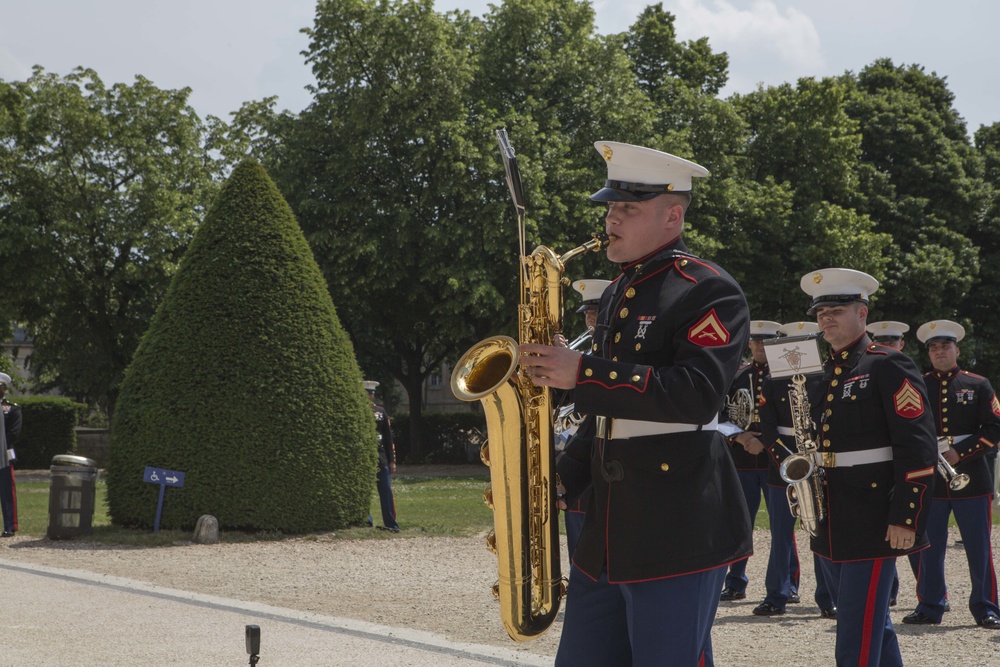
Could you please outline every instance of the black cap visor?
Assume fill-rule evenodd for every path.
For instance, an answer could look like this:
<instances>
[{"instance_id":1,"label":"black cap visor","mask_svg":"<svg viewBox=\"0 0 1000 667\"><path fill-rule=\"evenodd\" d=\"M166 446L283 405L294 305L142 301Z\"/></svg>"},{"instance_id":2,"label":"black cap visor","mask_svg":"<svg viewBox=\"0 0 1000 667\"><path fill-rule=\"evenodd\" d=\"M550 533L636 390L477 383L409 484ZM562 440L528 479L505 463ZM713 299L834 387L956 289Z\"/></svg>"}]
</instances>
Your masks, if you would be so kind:
<instances>
[{"instance_id":1,"label":"black cap visor","mask_svg":"<svg viewBox=\"0 0 1000 667\"><path fill-rule=\"evenodd\" d=\"M607 180L603 188L590 196L590 200L601 202L636 201L644 201L660 195L680 192L673 189L670 184L653 185L612 180Z\"/></svg>"},{"instance_id":2,"label":"black cap visor","mask_svg":"<svg viewBox=\"0 0 1000 667\"><path fill-rule=\"evenodd\" d=\"M855 294L851 295L825 295L814 298L806 312L806 316L813 317L818 309L822 307L837 306L857 302L868 304L868 300L862 298L860 294Z\"/></svg>"}]
</instances>

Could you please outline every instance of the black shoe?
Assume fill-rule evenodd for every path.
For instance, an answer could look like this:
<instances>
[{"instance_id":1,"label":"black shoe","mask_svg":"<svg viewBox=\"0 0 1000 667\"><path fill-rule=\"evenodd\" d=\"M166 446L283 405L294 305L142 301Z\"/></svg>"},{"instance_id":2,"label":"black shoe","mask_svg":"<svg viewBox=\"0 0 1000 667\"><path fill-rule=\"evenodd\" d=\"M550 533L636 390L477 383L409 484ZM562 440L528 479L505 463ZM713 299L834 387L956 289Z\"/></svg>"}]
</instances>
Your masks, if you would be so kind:
<instances>
[{"instance_id":1,"label":"black shoe","mask_svg":"<svg viewBox=\"0 0 1000 667\"><path fill-rule=\"evenodd\" d=\"M745 592L740 591L727 587L722 592L720 596L720 601L726 602L740 600L747 598Z\"/></svg>"},{"instance_id":2,"label":"black shoe","mask_svg":"<svg viewBox=\"0 0 1000 667\"><path fill-rule=\"evenodd\" d=\"M991 613L986 616L982 619L976 622L979 626L990 629L1000 629L1000 619L995 615Z\"/></svg>"},{"instance_id":3,"label":"black shoe","mask_svg":"<svg viewBox=\"0 0 1000 667\"><path fill-rule=\"evenodd\" d=\"M821 617L836 620L837 618L837 607L833 607L821 610Z\"/></svg>"},{"instance_id":4,"label":"black shoe","mask_svg":"<svg viewBox=\"0 0 1000 667\"><path fill-rule=\"evenodd\" d=\"M3 531L0 535L0 537L5 537L3 538L12 537L16 534L12 531Z\"/></svg>"},{"instance_id":5,"label":"black shoe","mask_svg":"<svg viewBox=\"0 0 1000 667\"><path fill-rule=\"evenodd\" d=\"M754 615L767 617L781 615L785 614L785 609L777 606L772 603L765 601L760 604L751 611Z\"/></svg>"},{"instance_id":6,"label":"black shoe","mask_svg":"<svg viewBox=\"0 0 1000 667\"><path fill-rule=\"evenodd\" d=\"M393 527L379 526L378 529L383 531L387 531L393 533L399 533L401 528L397 527Z\"/></svg>"},{"instance_id":7,"label":"black shoe","mask_svg":"<svg viewBox=\"0 0 1000 667\"><path fill-rule=\"evenodd\" d=\"M889 605L891 607L893 607L897 605L897 598L893 597L894 598L890 598Z\"/></svg>"},{"instance_id":8,"label":"black shoe","mask_svg":"<svg viewBox=\"0 0 1000 667\"><path fill-rule=\"evenodd\" d=\"M790 604L795 604L800 603L800 597L798 591L792 591L789 596L787 603Z\"/></svg>"},{"instance_id":9,"label":"black shoe","mask_svg":"<svg viewBox=\"0 0 1000 667\"><path fill-rule=\"evenodd\" d=\"M905 616L904 616L902 620L904 624L933 624L935 625L940 624L941 620L935 620L919 611L915 611Z\"/></svg>"}]
</instances>

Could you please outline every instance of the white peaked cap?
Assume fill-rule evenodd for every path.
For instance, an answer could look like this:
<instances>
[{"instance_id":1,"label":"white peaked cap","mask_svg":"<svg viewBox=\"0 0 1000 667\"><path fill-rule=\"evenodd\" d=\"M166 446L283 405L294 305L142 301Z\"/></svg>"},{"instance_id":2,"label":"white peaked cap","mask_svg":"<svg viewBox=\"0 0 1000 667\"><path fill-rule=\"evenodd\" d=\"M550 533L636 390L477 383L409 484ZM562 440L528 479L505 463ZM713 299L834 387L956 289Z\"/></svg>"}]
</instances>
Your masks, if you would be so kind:
<instances>
[{"instance_id":1,"label":"white peaked cap","mask_svg":"<svg viewBox=\"0 0 1000 667\"><path fill-rule=\"evenodd\" d=\"M755 320L750 322L750 335L751 339L758 338L773 338L778 336L781 325L778 322L770 321Z\"/></svg>"},{"instance_id":2,"label":"white peaked cap","mask_svg":"<svg viewBox=\"0 0 1000 667\"><path fill-rule=\"evenodd\" d=\"M707 177L710 172L704 167L693 162L662 151L614 141L598 141L593 145L605 160L608 168L607 180L603 188L590 196L593 201L642 201L663 194L674 192L682 193L691 191L693 177Z\"/></svg>"},{"instance_id":3,"label":"white peaked cap","mask_svg":"<svg viewBox=\"0 0 1000 667\"><path fill-rule=\"evenodd\" d=\"M808 321L800 321L781 325L780 329L780 333L786 336L797 336L819 333L819 327L816 322Z\"/></svg>"},{"instance_id":4,"label":"white peaked cap","mask_svg":"<svg viewBox=\"0 0 1000 667\"><path fill-rule=\"evenodd\" d=\"M947 320L936 320L922 324L918 329L916 334L921 343L928 343L937 339L951 340L957 342L961 341L965 335L964 327L957 323Z\"/></svg>"},{"instance_id":5,"label":"white peaked cap","mask_svg":"<svg viewBox=\"0 0 1000 667\"><path fill-rule=\"evenodd\" d=\"M895 338L901 338L910 328L907 324L895 321L881 321L868 324L866 328L871 335L876 338L890 337Z\"/></svg>"},{"instance_id":6,"label":"white peaked cap","mask_svg":"<svg viewBox=\"0 0 1000 667\"><path fill-rule=\"evenodd\" d=\"M375 390L380 384L380 382L367 380L362 382L365 390L370 392L374 392Z\"/></svg>"}]
</instances>

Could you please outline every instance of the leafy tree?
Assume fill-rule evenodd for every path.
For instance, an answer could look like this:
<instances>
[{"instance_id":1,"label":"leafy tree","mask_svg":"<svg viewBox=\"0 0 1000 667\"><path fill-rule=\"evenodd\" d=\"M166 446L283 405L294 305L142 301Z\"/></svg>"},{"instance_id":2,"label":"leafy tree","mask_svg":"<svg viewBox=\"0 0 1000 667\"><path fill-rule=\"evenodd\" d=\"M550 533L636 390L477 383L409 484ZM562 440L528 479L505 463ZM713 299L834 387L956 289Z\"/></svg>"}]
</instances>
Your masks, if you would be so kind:
<instances>
[{"instance_id":1,"label":"leafy tree","mask_svg":"<svg viewBox=\"0 0 1000 667\"><path fill-rule=\"evenodd\" d=\"M190 89L161 90L140 75L133 84L106 87L94 71L80 68L62 79L37 67L25 82L0 82L0 236L0 280L4 285L4 309L26 325L34 337L33 370L75 397L110 411L114 404L122 375L215 188L213 180L221 168L206 146L208 129L187 104Z\"/></svg>"},{"instance_id":2,"label":"leafy tree","mask_svg":"<svg viewBox=\"0 0 1000 667\"><path fill-rule=\"evenodd\" d=\"M967 236L986 203L981 160L969 142L964 123L952 106L954 98L944 79L915 65L898 66L883 58L863 69L856 77L847 76L853 87L845 105L849 115L858 121L862 134L862 151L858 171L860 182L858 210L875 220L879 230L891 234L894 242L888 250L889 265L883 285L882 314L883 318L922 322L932 319L957 317L956 307L963 302L976 280L980 264L976 247Z\"/></svg>"},{"instance_id":3,"label":"leafy tree","mask_svg":"<svg viewBox=\"0 0 1000 667\"><path fill-rule=\"evenodd\" d=\"M977 372L989 377L995 384L1000 382L1000 311L995 307L1000 301L1000 289L990 269L1000 263L1000 122L987 126L981 126L974 136L975 146L984 164L984 177L988 193L988 202L982 214L975 218L968 233L969 237L978 249L981 265L988 268L981 273L978 280L959 309L961 315L968 318L968 333L971 339L964 341L961 346L963 354L962 364L973 366Z\"/></svg>"},{"instance_id":4,"label":"leafy tree","mask_svg":"<svg viewBox=\"0 0 1000 667\"><path fill-rule=\"evenodd\" d=\"M755 218L748 230L733 229L722 237L732 240L724 254L743 281L753 311L763 318L783 320L802 318L804 297L798 287L801 275L826 266L848 266L883 278L886 266L883 253L891 240L888 234L876 232L873 220L857 213L850 206L858 181L855 170L862 140L856 122L847 116L843 106L848 88L837 79L801 79L795 86L785 84L731 97L732 106L746 122L747 134L739 171L764 189L754 197L787 196L787 207ZM727 196L726 203L732 208L734 199Z\"/></svg>"},{"instance_id":5,"label":"leafy tree","mask_svg":"<svg viewBox=\"0 0 1000 667\"><path fill-rule=\"evenodd\" d=\"M306 56L315 73L314 102L295 120L275 115L265 103L245 108L235 121L243 136L240 145L257 147L301 221L367 374L376 379L397 378L410 396L412 454L421 457L421 399L424 379L482 336L513 329L518 280L518 239L494 133L507 125L518 152L530 214L527 251L539 241L563 251L589 238L601 215L585 198L594 188L594 174L603 166L591 143L606 131L626 130L641 137L647 104L632 82L623 52L594 34L592 9L582 3L565 0L515 0L493 10L485 20L472 19L467 13L436 13L430 0L330 0L319 3Z\"/></svg>"},{"instance_id":6,"label":"leafy tree","mask_svg":"<svg viewBox=\"0 0 1000 667\"><path fill-rule=\"evenodd\" d=\"M341 327L325 283L293 214L262 167L249 161L236 168L196 234L126 374L113 424L107 479L109 511L115 524L149 526L155 518L157 488L143 482L143 468L149 465L186 472L185 486L164 503L162 522L165 527L190 528L203 513L217 516L221 526L295 533L340 528L367 516L376 468L375 424L349 339Z\"/></svg>"}]
</instances>

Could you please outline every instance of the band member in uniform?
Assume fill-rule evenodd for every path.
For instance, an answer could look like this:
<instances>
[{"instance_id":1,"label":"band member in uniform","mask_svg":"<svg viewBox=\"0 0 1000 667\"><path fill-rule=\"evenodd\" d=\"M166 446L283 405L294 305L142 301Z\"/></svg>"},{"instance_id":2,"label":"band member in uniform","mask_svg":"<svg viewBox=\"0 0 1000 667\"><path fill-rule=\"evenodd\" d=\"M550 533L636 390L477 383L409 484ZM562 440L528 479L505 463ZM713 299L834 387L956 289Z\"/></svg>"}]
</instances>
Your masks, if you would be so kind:
<instances>
[{"instance_id":1,"label":"band member in uniform","mask_svg":"<svg viewBox=\"0 0 1000 667\"><path fill-rule=\"evenodd\" d=\"M596 327L599 304L604 291L612 282L608 280L589 279L574 281L573 288L583 296L583 302L576 312L584 314L586 329L591 338L586 340L582 334L579 338L581 345L571 346L589 353L593 350L589 343ZM565 499L567 506L564 513L568 552L572 557L583 523L590 490L589 485L577 496ZM581 432L578 425L562 429L557 438L562 440L563 449L573 437L579 439L580 445L589 451L593 436L592 429ZM572 392L567 392L561 403L566 404L557 408L557 416L564 417L560 412L570 408L575 419L582 419L572 402ZM556 465L563 456L561 452Z\"/></svg>"},{"instance_id":2,"label":"band member in uniform","mask_svg":"<svg viewBox=\"0 0 1000 667\"><path fill-rule=\"evenodd\" d=\"M14 477L14 447L20 435L22 426L21 408L7 399L6 394L12 383L10 376L5 373L0 373L0 405L2 405L2 416L0 416L0 510L2 514L3 526L2 537L13 537L18 527L17 518L16 493Z\"/></svg>"},{"instance_id":3,"label":"band member in uniform","mask_svg":"<svg viewBox=\"0 0 1000 667\"><path fill-rule=\"evenodd\" d=\"M732 433L723 432L727 439L752 522L758 513L762 494L769 514L772 510L767 497L768 457L760 437L760 419L758 409L761 397L761 391L768 369L763 340L777 337L780 324L772 321L756 320L751 322L749 348L751 356L750 362L740 368L729 390L727 406L737 404L743 392L753 407L749 415L750 421L744 424L731 424ZM732 601L745 599L748 582L746 571L749 558L731 564L725 580L725 585L720 596L720 601ZM783 611L785 602L798 602L798 556L793 549L789 556L792 561L783 568L793 573L792 589L786 592L781 605ZM722 419L728 419L727 415L723 414Z\"/></svg>"},{"instance_id":4,"label":"band member in uniform","mask_svg":"<svg viewBox=\"0 0 1000 667\"><path fill-rule=\"evenodd\" d=\"M825 483L823 487L826 516L811 539L811 549L827 563L840 564L827 570L838 606L836 652L836 665L902 665L897 639L887 611L897 556L928 547L925 528L935 475L936 437L922 377L910 357L871 342L865 330L870 295L878 289L878 281L864 273L847 269L824 269L804 275L799 285L812 299L808 313L814 315L831 352L820 387L810 397L813 420L817 425L818 457Z\"/></svg>"},{"instance_id":5,"label":"band member in uniform","mask_svg":"<svg viewBox=\"0 0 1000 667\"><path fill-rule=\"evenodd\" d=\"M380 383L375 381L364 381L364 386L369 398L376 422L379 443L378 447L379 467L377 475L377 488L379 495L383 525L380 529L395 533L401 532L396 519L396 513L391 483L391 475L395 473L396 467L394 444L389 416L385 409L374 402L375 390ZM369 526L373 522L369 516Z\"/></svg>"},{"instance_id":6,"label":"band member in uniform","mask_svg":"<svg viewBox=\"0 0 1000 667\"><path fill-rule=\"evenodd\" d=\"M906 624L937 624L941 622L946 591L945 564L949 517L953 512L962 536L971 580L969 607L973 617L981 627L1000 630L1000 611L991 543L991 502L992 480L984 456L986 452L996 448L1000 435L1000 401L986 378L960 369L957 364L960 349L958 345L965 333L962 325L946 320L937 320L920 325L917 332L918 339L926 344L933 370L924 376L939 439L941 455L957 474L969 476L966 486L951 485L950 471L942 464L938 473L949 472L949 479L940 474L936 481L927 527L930 548L920 553L917 589L919 603L916 610L902 619Z\"/></svg>"},{"instance_id":7,"label":"band member in uniform","mask_svg":"<svg viewBox=\"0 0 1000 667\"><path fill-rule=\"evenodd\" d=\"M791 513L787 500L787 484L780 476L780 465L788 456L797 452L797 446L793 436L791 407L789 403L790 378L775 379L768 377L764 383L759 409L762 439L769 457L767 488L771 538L771 548L765 580L767 594L764 601L754 609L753 614L760 616L783 615L791 593L798 590L799 575L791 565L798 566L799 560L795 538L795 518ZM823 618L837 618L837 606L818 556L813 555L816 586L814 597ZM795 322L779 326L779 333L784 336L799 336L818 333L818 326L813 322ZM807 376L807 383L822 383L822 375L815 374Z\"/></svg>"},{"instance_id":8,"label":"band member in uniform","mask_svg":"<svg viewBox=\"0 0 1000 667\"><path fill-rule=\"evenodd\" d=\"M910 330L909 325L896 321L878 321L867 325L866 329L875 343L902 352L905 346L904 334ZM917 579L920 553L912 552L907 557L915 580ZM897 601L899 585L898 570L890 593L890 606L895 606Z\"/></svg>"},{"instance_id":9,"label":"band member in uniform","mask_svg":"<svg viewBox=\"0 0 1000 667\"><path fill-rule=\"evenodd\" d=\"M690 253L681 239L693 178L709 175L705 168L664 152L605 140L594 144L609 168L606 185L591 198L608 204L605 228L610 238L606 256L621 266L621 274L603 295L592 355L585 355L567 348L521 344L521 367L540 385L573 390L577 408L595 423L589 478L560 473L568 495L589 481L594 485L582 532L572 559L566 617L555 665L712 665L711 632L727 565L752 553L751 525L736 473L723 436L717 430L719 411L748 339L749 313L741 288L723 269Z\"/></svg>"}]
</instances>

